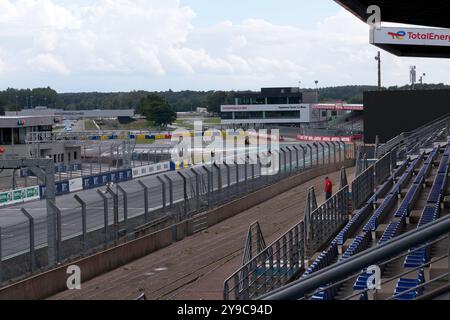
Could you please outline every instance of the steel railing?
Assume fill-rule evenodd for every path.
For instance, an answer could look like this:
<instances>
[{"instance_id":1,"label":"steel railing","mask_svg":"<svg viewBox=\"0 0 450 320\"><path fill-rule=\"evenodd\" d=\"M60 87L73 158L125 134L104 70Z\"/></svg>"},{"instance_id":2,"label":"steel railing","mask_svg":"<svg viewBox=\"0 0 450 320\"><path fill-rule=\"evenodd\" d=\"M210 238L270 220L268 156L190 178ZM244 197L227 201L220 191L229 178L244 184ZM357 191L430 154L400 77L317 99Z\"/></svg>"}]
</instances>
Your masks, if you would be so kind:
<instances>
[{"instance_id":1,"label":"steel railing","mask_svg":"<svg viewBox=\"0 0 450 320\"><path fill-rule=\"evenodd\" d=\"M291 300L300 299L319 288L328 284L337 282L360 273L360 271L372 265L388 260L397 255L412 248L426 244L426 245L440 237L448 236L450 232L450 216L446 216L431 223L421 228L413 230L397 237L381 245L373 247L348 259L339 262L299 280L298 280L261 297L261 299L272 300Z\"/></svg>"}]
</instances>

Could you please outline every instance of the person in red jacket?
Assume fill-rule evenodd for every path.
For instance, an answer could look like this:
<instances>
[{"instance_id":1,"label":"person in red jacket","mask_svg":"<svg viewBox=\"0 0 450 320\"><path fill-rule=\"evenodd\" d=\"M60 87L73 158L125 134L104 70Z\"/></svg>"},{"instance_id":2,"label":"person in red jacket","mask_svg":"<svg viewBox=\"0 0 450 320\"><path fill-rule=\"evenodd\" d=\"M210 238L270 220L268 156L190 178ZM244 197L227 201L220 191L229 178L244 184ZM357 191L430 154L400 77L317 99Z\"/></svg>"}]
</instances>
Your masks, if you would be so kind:
<instances>
[{"instance_id":1,"label":"person in red jacket","mask_svg":"<svg viewBox=\"0 0 450 320\"><path fill-rule=\"evenodd\" d=\"M325 180L325 188L326 200L328 200L332 197L333 187L332 181L328 178L330 177L326 177Z\"/></svg>"}]
</instances>

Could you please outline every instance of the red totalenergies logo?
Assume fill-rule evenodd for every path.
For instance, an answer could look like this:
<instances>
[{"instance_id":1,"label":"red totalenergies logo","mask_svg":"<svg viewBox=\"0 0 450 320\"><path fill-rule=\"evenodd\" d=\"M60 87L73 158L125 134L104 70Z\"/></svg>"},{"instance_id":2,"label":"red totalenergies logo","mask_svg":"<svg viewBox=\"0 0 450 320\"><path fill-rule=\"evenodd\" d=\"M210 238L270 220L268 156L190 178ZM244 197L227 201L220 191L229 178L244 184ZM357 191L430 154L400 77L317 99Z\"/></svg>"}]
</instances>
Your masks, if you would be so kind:
<instances>
[{"instance_id":1,"label":"red totalenergies logo","mask_svg":"<svg viewBox=\"0 0 450 320\"><path fill-rule=\"evenodd\" d=\"M392 37L392 39L403 40L405 38L406 34L406 32L404 31L397 31L399 32L394 33L396 32L388 32L388 35Z\"/></svg>"}]
</instances>

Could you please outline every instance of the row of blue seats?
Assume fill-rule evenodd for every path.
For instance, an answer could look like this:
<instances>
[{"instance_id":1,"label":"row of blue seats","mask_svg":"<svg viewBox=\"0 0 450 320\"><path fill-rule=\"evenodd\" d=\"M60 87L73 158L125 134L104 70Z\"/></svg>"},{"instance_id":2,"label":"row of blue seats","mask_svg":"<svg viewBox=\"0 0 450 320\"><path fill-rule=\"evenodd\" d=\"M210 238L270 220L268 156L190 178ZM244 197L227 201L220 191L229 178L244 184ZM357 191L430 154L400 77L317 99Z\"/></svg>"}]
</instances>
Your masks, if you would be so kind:
<instances>
[{"instance_id":1,"label":"row of blue seats","mask_svg":"<svg viewBox=\"0 0 450 320\"><path fill-rule=\"evenodd\" d=\"M352 235L357 231L360 226L367 218L367 217L371 211L371 207L368 203L358 210L358 211L346 225L339 233L333 241L332 244L339 245L343 246L342 245L347 241L348 237Z\"/></svg>"},{"instance_id":2,"label":"row of blue seats","mask_svg":"<svg viewBox=\"0 0 450 320\"><path fill-rule=\"evenodd\" d=\"M380 187L377 191L374 196L374 200L373 198L371 202L369 199L369 202L373 205L377 199L381 199L385 197L392 189L394 185L394 181L393 177L389 177Z\"/></svg>"},{"instance_id":3,"label":"row of blue seats","mask_svg":"<svg viewBox=\"0 0 450 320\"><path fill-rule=\"evenodd\" d=\"M416 279L400 278L397 283L395 291L395 295L399 295L394 300L413 300L419 296L423 294L423 287L418 288L403 294L401 293L417 287L425 282L424 270L421 268Z\"/></svg>"},{"instance_id":4,"label":"row of blue seats","mask_svg":"<svg viewBox=\"0 0 450 320\"><path fill-rule=\"evenodd\" d=\"M406 171L400 178L395 185L392 191L398 195L402 192L401 191L410 180L414 173L414 171L418 166L420 164L424 157L424 153L421 154L421 155L411 162L411 163L406 170Z\"/></svg>"},{"instance_id":5,"label":"row of blue seats","mask_svg":"<svg viewBox=\"0 0 450 320\"><path fill-rule=\"evenodd\" d=\"M340 260L348 259L349 258L367 249L372 239L371 232L366 232L361 236L357 236L343 255ZM311 300L329 300L333 299L340 289L341 285L336 285L324 290L324 287L320 287L316 293L312 296Z\"/></svg>"},{"instance_id":6,"label":"row of blue seats","mask_svg":"<svg viewBox=\"0 0 450 320\"><path fill-rule=\"evenodd\" d=\"M376 209L376 210L367 223L364 227L363 230L364 232L375 231L378 227L378 226L384 219L392 209L394 206L397 200L397 196L392 194L389 194L384 200L380 206L380 207Z\"/></svg>"},{"instance_id":7,"label":"row of blue seats","mask_svg":"<svg viewBox=\"0 0 450 320\"><path fill-rule=\"evenodd\" d=\"M444 153L444 156L450 156L450 142L449 142Z\"/></svg>"},{"instance_id":8,"label":"row of blue seats","mask_svg":"<svg viewBox=\"0 0 450 320\"><path fill-rule=\"evenodd\" d=\"M419 250L415 249L411 249L409 254L405 257L404 268L414 268L419 267L425 263L429 262L430 255L429 254L429 247L425 247ZM429 205L424 208L420 219L417 228L422 227L434 221L438 218L439 214L439 204Z\"/></svg>"},{"instance_id":9,"label":"row of blue seats","mask_svg":"<svg viewBox=\"0 0 450 320\"><path fill-rule=\"evenodd\" d=\"M393 175L392 175L394 179L395 179L403 175L403 174L406 170L408 166L408 161L404 161L398 168L394 170Z\"/></svg>"},{"instance_id":10,"label":"row of blue seats","mask_svg":"<svg viewBox=\"0 0 450 320\"><path fill-rule=\"evenodd\" d=\"M358 236L355 238L351 244L344 253L341 259L342 260L347 259L365 250L369 247L370 241L372 240L372 236L370 232L365 232L362 236Z\"/></svg>"},{"instance_id":11,"label":"row of blue seats","mask_svg":"<svg viewBox=\"0 0 450 320\"><path fill-rule=\"evenodd\" d=\"M424 158L425 154L423 153L413 161L411 163L407 168L405 172L396 184L395 184L390 193L384 200L380 207L377 209L366 225L363 230L366 231L375 231L380 223L392 209L395 205L397 196L401 191L403 189L404 185L408 183L412 176L415 170ZM396 213L396 216L399 217L409 215L411 210L413 206L417 200L420 192L420 188L416 185L413 185L408 192L405 198Z\"/></svg>"},{"instance_id":12,"label":"row of blue seats","mask_svg":"<svg viewBox=\"0 0 450 320\"><path fill-rule=\"evenodd\" d=\"M433 150L425 161L421 169L418 173L416 178L414 182L414 184L423 184L425 179L428 177L431 171L432 167L432 165L438 154L438 150L439 149L435 148Z\"/></svg>"},{"instance_id":13,"label":"row of blue seats","mask_svg":"<svg viewBox=\"0 0 450 320\"><path fill-rule=\"evenodd\" d=\"M415 205L419 197L421 189L422 189L422 185L414 184L413 184L405 196L405 197L398 208L395 214L395 217L409 217L412 209Z\"/></svg>"},{"instance_id":14,"label":"row of blue seats","mask_svg":"<svg viewBox=\"0 0 450 320\"><path fill-rule=\"evenodd\" d=\"M378 246L394 238L402 233L405 227L406 223L406 219L402 217L402 219L395 221L391 222L386 229L382 236L378 242Z\"/></svg>"},{"instance_id":15,"label":"row of blue seats","mask_svg":"<svg viewBox=\"0 0 450 320\"><path fill-rule=\"evenodd\" d=\"M303 278L328 266L338 257L338 249L336 245L332 245L325 251L323 251L313 263L312 265L308 267L301 277L302 278Z\"/></svg>"},{"instance_id":16,"label":"row of blue seats","mask_svg":"<svg viewBox=\"0 0 450 320\"><path fill-rule=\"evenodd\" d=\"M444 196L447 182L447 173L440 173L442 174L437 174L427 201L428 204L439 204Z\"/></svg>"}]
</instances>

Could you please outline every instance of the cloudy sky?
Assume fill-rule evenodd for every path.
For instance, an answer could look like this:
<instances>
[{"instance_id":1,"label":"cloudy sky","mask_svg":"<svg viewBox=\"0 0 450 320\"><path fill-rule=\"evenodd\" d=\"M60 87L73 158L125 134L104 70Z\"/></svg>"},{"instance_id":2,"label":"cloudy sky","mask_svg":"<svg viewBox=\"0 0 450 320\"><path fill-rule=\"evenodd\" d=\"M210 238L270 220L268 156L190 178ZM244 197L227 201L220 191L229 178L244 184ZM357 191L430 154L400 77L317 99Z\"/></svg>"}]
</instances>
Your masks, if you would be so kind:
<instances>
[{"instance_id":1,"label":"cloudy sky","mask_svg":"<svg viewBox=\"0 0 450 320\"><path fill-rule=\"evenodd\" d=\"M297 86L300 80L303 87L313 87L315 79L323 86L354 84L376 84L376 63L374 59L377 49L369 44L369 27L341 8L331 0L75 0L0 0L0 89L50 86L61 92L94 91L165 90L256 89L267 86ZM399 58L383 52L383 85L403 85L409 81L409 65L416 65L419 72L427 72L426 82L450 82L450 66L447 60Z\"/></svg>"}]
</instances>

